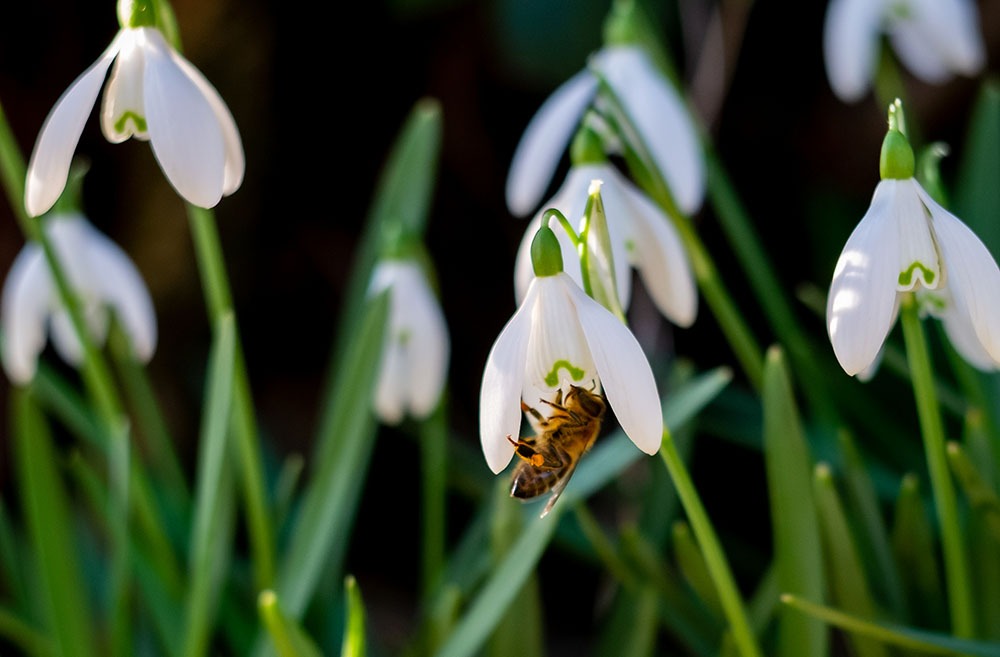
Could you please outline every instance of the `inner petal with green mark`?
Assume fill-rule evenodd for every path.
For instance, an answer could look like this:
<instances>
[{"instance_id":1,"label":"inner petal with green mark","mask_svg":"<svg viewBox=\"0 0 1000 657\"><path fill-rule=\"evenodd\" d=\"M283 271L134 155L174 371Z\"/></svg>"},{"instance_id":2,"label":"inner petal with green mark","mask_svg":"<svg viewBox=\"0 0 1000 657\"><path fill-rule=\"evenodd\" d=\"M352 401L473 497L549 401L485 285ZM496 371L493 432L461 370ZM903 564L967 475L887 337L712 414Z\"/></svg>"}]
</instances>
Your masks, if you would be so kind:
<instances>
[{"instance_id":1,"label":"inner petal with green mark","mask_svg":"<svg viewBox=\"0 0 1000 657\"><path fill-rule=\"evenodd\" d=\"M130 121L134 129L130 132L137 133L147 133L147 125L144 117L128 109L117 119L114 125L116 132L124 134L126 132L126 126Z\"/></svg>"},{"instance_id":2,"label":"inner petal with green mark","mask_svg":"<svg viewBox=\"0 0 1000 657\"><path fill-rule=\"evenodd\" d=\"M937 288L938 280L937 272L932 268L919 261L914 261L905 269L899 273L897 281L899 290L912 290L920 282L922 286L931 289Z\"/></svg>"},{"instance_id":3,"label":"inner petal with green mark","mask_svg":"<svg viewBox=\"0 0 1000 657\"><path fill-rule=\"evenodd\" d=\"M544 379L545 383L550 387L555 388L559 383L559 370L565 370L569 375L573 381L581 381L585 375L585 371L581 368L575 366L567 360L558 360L553 363L551 370L546 375Z\"/></svg>"}]
</instances>

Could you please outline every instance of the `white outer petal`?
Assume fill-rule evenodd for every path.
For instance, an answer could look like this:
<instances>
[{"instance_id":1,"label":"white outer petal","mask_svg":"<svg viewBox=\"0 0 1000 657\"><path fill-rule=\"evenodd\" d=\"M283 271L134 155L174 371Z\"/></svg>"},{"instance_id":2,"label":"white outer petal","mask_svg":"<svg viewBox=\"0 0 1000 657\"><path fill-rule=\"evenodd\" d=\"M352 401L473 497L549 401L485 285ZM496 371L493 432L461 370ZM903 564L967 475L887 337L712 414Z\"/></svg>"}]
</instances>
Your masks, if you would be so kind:
<instances>
[{"instance_id":1,"label":"white outer petal","mask_svg":"<svg viewBox=\"0 0 1000 657\"><path fill-rule=\"evenodd\" d=\"M974 76L985 64L985 48L979 26L978 11L974 3L967 0L910 0L909 7L912 19L893 22L893 45L910 70L923 80L933 83L942 82L955 72Z\"/></svg>"},{"instance_id":2,"label":"white outer petal","mask_svg":"<svg viewBox=\"0 0 1000 657\"><path fill-rule=\"evenodd\" d=\"M702 206L706 185L706 169L700 139L693 119L682 98L639 46L614 46L603 49L595 59L595 65L605 76L639 133L669 187L680 209L686 214L693 214Z\"/></svg>"},{"instance_id":3,"label":"white outer petal","mask_svg":"<svg viewBox=\"0 0 1000 657\"><path fill-rule=\"evenodd\" d=\"M690 263L680 238L669 218L639 190L626 181L623 190L629 197L632 208L630 241L632 245L630 251L631 259L652 299L665 317L678 326L687 328L692 325L696 317L698 304L697 289Z\"/></svg>"},{"instance_id":4,"label":"white outer petal","mask_svg":"<svg viewBox=\"0 0 1000 657\"><path fill-rule=\"evenodd\" d=\"M190 78L186 70L178 66L161 34L154 28L140 28L145 32L144 51L146 62L143 81L145 108L151 147L158 162L170 182L183 198L194 205L206 208L213 208L222 197L225 181L226 149L225 138L213 107L197 83Z\"/></svg>"},{"instance_id":5,"label":"white outer petal","mask_svg":"<svg viewBox=\"0 0 1000 657\"><path fill-rule=\"evenodd\" d=\"M99 59L80 75L62 95L48 115L39 134L28 165L25 187L25 207L29 215L38 216L47 212L58 199L64 189L74 153L87 119L92 111L111 62L117 54L121 35L120 31Z\"/></svg>"},{"instance_id":6,"label":"white outer petal","mask_svg":"<svg viewBox=\"0 0 1000 657\"><path fill-rule=\"evenodd\" d=\"M998 369L998 364L986 350L980 341L971 320L967 306L956 302L952 299L952 304L940 318L949 340L957 352L969 363L980 370L989 371Z\"/></svg>"},{"instance_id":7,"label":"white outer petal","mask_svg":"<svg viewBox=\"0 0 1000 657\"><path fill-rule=\"evenodd\" d=\"M89 263L101 300L113 308L137 358L143 362L148 362L154 354L157 342L157 325L154 307L149 291L137 267L120 247L96 229L91 228L88 246Z\"/></svg>"},{"instance_id":8,"label":"white outer petal","mask_svg":"<svg viewBox=\"0 0 1000 657\"><path fill-rule=\"evenodd\" d=\"M529 123L513 155L506 183L506 198L508 209L517 217L526 216L536 208L541 200L585 110L593 98L597 88L597 80L589 71L585 70L578 73L558 87L539 109Z\"/></svg>"},{"instance_id":9,"label":"white outer petal","mask_svg":"<svg viewBox=\"0 0 1000 657\"><path fill-rule=\"evenodd\" d=\"M40 247L29 242L20 252L15 259L4 283L0 311L0 325L3 329L2 360L7 375L14 384L23 385L29 383L35 375L38 356L44 348L46 337L46 323L48 310L54 299L54 287Z\"/></svg>"},{"instance_id":10,"label":"white outer petal","mask_svg":"<svg viewBox=\"0 0 1000 657\"><path fill-rule=\"evenodd\" d=\"M990 252L977 236L960 220L936 203L922 188L917 188L921 199L931 212L935 232L946 269L946 283L956 303L956 309L966 308L976 335L983 347L996 362L1000 364L1000 306L997 302L997 292L1000 288L1000 270Z\"/></svg>"},{"instance_id":11,"label":"white outer petal","mask_svg":"<svg viewBox=\"0 0 1000 657\"><path fill-rule=\"evenodd\" d=\"M881 23L885 10L885 3L881 0L830 0L825 17L823 36L824 59L828 80L834 93L843 101L852 102L859 100L868 90L875 71L881 28Z\"/></svg>"},{"instance_id":12,"label":"white outer petal","mask_svg":"<svg viewBox=\"0 0 1000 657\"><path fill-rule=\"evenodd\" d=\"M485 366L480 395L480 433L481 445L488 465L495 475L505 468L514 454L513 446L507 441L507 435L516 439L519 435L522 415L520 406L526 359L533 312L538 297L535 285L530 285L524 301L505 326L492 347Z\"/></svg>"},{"instance_id":13,"label":"white outer petal","mask_svg":"<svg viewBox=\"0 0 1000 657\"><path fill-rule=\"evenodd\" d=\"M609 311L589 297L579 287L567 285L608 401L620 426L638 448L648 454L655 454L661 445L663 430L662 408L654 377L646 356L631 331Z\"/></svg>"},{"instance_id":14,"label":"white outer petal","mask_svg":"<svg viewBox=\"0 0 1000 657\"><path fill-rule=\"evenodd\" d=\"M225 146L225 165L223 191L223 196L228 196L237 190L242 183L245 171L245 157L241 139L236 123L228 107L216 89L195 66L174 50L170 49L170 55L176 65L182 69L200 90L212 109L223 135Z\"/></svg>"},{"instance_id":15,"label":"white outer petal","mask_svg":"<svg viewBox=\"0 0 1000 657\"><path fill-rule=\"evenodd\" d=\"M404 347L408 362L406 370L405 390L409 410L414 417L422 419L427 417L438 404L443 390L449 362L450 344L446 321L436 298L431 290L423 272L415 262L399 263L400 270L392 294L392 312L399 314L393 322L405 327L410 334L410 339Z\"/></svg>"},{"instance_id":16,"label":"white outer petal","mask_svg":"<svg viewBox=\"0 0 1000 657\"><path fill-rule=\"evenodd\" d=\"M892 195L882 181L876 188L871 205L848 239L835 267L827 302L827 327L832 346L839 363L848 375L854 375L869 367L875 360L892 325L896 300L899 256L899 235L894 222L890 220Z\"/></svg>"},{"instance_id":17,"label":"white outer petal","mask_svg":"<svg viewBox=\"0 0 1000 657\"><path fill-rule=\"evenodd\" d=\"M399 341L392 338L392 325L386 328L387 334L381 357L374 393L373 403L376 414L383 423L391 425L399 424L403 419L405 412L404 388L407 384L405 373L405 355Z\"/></svg>"},{"instance_id":18,"label":"white outer petal","mask_svg":"<svg viewBox=\"0 0 1000 657\"><path fill-rule=\"evenodd\" d=\"M50 320L50 331L52 343L60 357L69 364L78 368L84 361L84 351L83 346L79 339L68 312L61 308L52 313ZM101 347L106 340L109 323L109 316L106 309L102 304L94 302L86 302L83 307L84 323L94 344Z\"/></svg>"}]
</instances>

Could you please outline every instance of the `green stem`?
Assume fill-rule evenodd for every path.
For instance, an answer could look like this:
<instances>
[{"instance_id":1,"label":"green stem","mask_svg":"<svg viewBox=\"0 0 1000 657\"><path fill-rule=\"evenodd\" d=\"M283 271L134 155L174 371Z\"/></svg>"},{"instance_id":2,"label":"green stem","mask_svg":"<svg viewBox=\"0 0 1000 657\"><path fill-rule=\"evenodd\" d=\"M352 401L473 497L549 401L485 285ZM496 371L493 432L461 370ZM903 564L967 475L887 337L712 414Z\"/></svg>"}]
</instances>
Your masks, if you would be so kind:
<instances>
[{"instance_id":1,"label":"green stem","mask_svg":"<svg viewBox=\"0 0 1000 657\"><path fill-rule=\"evenodd\" d=\"M113 622L113 644L117 654L126 654L127 648L129 568L128 523L128 469L129 437L128 423L108 365L94 344L84 318L81 304L39 219L29 218L24 208L24 182L26 171L24 160L2 109L0 110L0 175L13 211L26 238L40 245L63 306L67 312L83 352L83 362L80 369L83 381L100 417L103 429L109 439L108 450L109 479L114 487L108 517L115 519L112 532L111 615Z\"/></svg>"},{"instance_id":2,"label":"green stem","mask_svg":"<svg viewBox=\"0 0 1000 657\"><path fill-rule=\"evenodd\" d=\"M246 508L256 586L259 592L270 588L274 585L275 563L273 529L267 506L262 459L258 442L258 434L241 342L237 332L237 344L234 366L233 426L240 463L242 490ZM214 331L228 313L233 312L233 305L213 211L188 204L188 214L195 246L206 304Z\"/></svg>"},{"instance_id":3,"label":"green stem","mask_svg":"<svg viewBox=\"0 0 1000 657\"><path fill-rule=\"evenodd\" d=\"M661 445L660 454L673 481L705 560L706 565L715 585L736 646L743 657L764 657L754 635L740 594L716 533L681 457L669 433L665 431Z\"/></svg>"},{"instance_id":4,"label":"green stem","mask_svg":"<svg viewBox=\"0 0 1000 657\"><path fill-rule=\"evenodd\" d=\"M728 292L710 255L688 219L677 206L661 172L657 168L643 144L628 140L628 136L639 134L632 125L622 126L618 124L622 121L629 121L628 115L610 86L602 78L601 83L602 92L614 109L604 117L614 126L622 139L628 166L638 184L667 215L678 232L690 261L695 278L706 300L751 384L759 390L762 382L763 368L762 352Z\"/></svg>"},{"instance_id":5,"label":"green stem","mask_svg":"<svg viewBox=\"0 0 1000 657\"><path fill-rule=\"evenodd\" d=\"M918 308L912 294L906 294L902 301L900 314L914 391L938 520L940 527L952 629L956 636L968 638L974 636L974 628L971 584L967 555L965 551L955 491L949 472L944 429L935 390L930 356L918 312Z\"/></svg>"}]
</instances>

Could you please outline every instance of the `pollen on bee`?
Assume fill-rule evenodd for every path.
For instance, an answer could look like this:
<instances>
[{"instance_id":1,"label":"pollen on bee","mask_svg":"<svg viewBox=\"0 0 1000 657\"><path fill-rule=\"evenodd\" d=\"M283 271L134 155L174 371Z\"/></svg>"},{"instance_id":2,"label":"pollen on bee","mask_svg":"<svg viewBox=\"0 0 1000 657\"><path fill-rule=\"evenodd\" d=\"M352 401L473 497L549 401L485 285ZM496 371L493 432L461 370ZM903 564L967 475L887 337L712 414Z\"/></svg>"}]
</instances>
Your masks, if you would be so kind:
<instances>
[{"instance_id":1,"label":"pollen on bee","mask_svg":"<svg viewBox=\"0 0 1000 657\"><path fill-rule=\"evenodd\" d=\"M531 462L533 466L540 467L544 462L544 458L541 454L537 453L531 456Z\"/></svg>"}]
</instances>

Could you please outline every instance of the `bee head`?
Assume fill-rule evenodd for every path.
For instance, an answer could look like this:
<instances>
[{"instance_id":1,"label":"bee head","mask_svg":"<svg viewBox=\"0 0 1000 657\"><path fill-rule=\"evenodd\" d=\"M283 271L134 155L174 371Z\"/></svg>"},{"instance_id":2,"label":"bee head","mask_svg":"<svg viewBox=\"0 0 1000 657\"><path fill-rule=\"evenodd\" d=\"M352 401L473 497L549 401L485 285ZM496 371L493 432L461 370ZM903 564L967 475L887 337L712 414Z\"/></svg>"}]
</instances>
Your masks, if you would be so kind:
<instances>
[{"instance_id":1,"label":"bee head","mask_svg":"<svg viewBox=\"0 0 1000 657\"><path fill-rule=\"evenodd\" d=\"M599 393L595 393L580 386L571 385L564 403L569 407L575 406L591 417L597 418L601 418L605 412L606 408L606 403L603 396Z\"/></svg>"}]
</instances>

